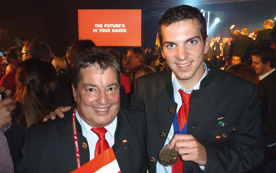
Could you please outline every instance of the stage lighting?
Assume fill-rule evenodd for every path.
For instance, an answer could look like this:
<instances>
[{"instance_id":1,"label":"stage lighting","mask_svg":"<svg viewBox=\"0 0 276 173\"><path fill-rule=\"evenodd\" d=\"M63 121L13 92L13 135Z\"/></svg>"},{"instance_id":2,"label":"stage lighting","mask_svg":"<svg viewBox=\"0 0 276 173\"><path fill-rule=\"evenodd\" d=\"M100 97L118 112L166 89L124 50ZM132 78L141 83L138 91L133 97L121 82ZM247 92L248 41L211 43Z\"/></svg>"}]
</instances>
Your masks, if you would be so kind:
<instances>
[{"instance_id":1,"label":"stage lighting","mask_svg":"<svg viewBox=\"0 0 276 173\"><path fill-rule=\"evenodd\" d=\"M215 18L214 24L215 23L216 24L220 22L220 18Z\"/></svg>"}]
</instances>

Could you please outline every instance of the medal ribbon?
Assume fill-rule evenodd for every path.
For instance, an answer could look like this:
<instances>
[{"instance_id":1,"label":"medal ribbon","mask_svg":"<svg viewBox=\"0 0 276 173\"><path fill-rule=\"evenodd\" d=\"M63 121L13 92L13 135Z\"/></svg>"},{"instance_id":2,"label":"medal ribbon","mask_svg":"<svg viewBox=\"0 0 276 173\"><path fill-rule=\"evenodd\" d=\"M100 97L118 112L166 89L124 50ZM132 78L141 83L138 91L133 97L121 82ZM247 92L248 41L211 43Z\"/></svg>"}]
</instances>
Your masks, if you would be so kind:
<instances>
[{"instance_id":1,"label":"medal ribbon","mask_svg":"<svg viewBox=\"0 0 276 173\"><path fill-rule=\"evenodd\" d=\"M175 114L173 122L174 130L174 134L187 134L188 119L184 126L182 130L180 130L179 125L178 119L177 116L177 111L175 111ZM172 100L174 101L174 96L172 96Z\"/></svg>"}]
</instances>

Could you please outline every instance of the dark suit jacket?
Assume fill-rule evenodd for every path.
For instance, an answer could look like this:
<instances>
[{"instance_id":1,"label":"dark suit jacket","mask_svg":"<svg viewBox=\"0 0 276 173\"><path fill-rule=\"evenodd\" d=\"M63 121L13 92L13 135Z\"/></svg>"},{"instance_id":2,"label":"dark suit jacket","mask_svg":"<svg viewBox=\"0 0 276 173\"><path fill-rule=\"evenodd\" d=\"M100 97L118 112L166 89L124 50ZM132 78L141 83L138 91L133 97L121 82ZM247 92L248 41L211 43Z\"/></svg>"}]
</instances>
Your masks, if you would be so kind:
<instances>
[{"instance_id":1,"label":"dark suit jacket","mask_svg":"<svg viewBox=\"0 0 276 173\"><path fill-rule=\"evenodd\" d=\"M276 134L276 70L269 75L258 83L257 88L258 86L258 93L259 103L261 108L263 127L263 133L264 135L271 134Z\"/></svg>"},{"instance_id":2,"label":"dark suit jacket","mask_svg":"<svg viewBox=\"0 0 276 173\"><path fill-rule=\"evenodd\" d=\"M271 46L274 42L274 40L272 38L272 34L273 30L271 29L265 29L259 32L258 33L257 37L254 44L255 44L255 47L260 47Z\"/></svg>"},{"instance_id":3,"label":"dark suit jacket","mask_svg":"<svg viewBox=\"0 0 276 173\"><path fill-rule=\"evenodd\" d=\"M251 55L253 41L252 38L251 38L246 35L239 34L237 35L233 34L233 32L230 28L230 33L234 40L234 43L232 51L232 56L237 56L241 57L242 62L247 62L250 57L250 53Z\"/></svg>"},{"instance_id":4,"label":"dark suit jacket","mask_svg":"<svg viewBox=\"0 0 276 173\"><path fill-rule=\"evenodd\" d=\"M257 100L257 87L241 78L220 70L214 69L210 63L206 62L209 69L208 75L202 81L200 85L200 90L195 90L192 92L190 104L188 124L188 134L192 135L205 146L207 153L207 162L205 169L205 173L226 172L246 172L254 168L259 165L263 158L263 149L259 139L261 132L261 120L260 111ZM159 152L163 147L174 118L177 104L172 101L173 91L171 79L171 70L164 72L158 72L149 74L138 79L135 86L134 94L133 94L130 109L144 110L146 114L147 138L147 145L150 171L155 172ZM184 162L184 172L192 173L195 172L202 172L198 165L193 162ZM218 118L223 117L224 126L220 125ZM216 139L218 134L221 139Z\"/></svg>"},{"instance_id":5,"label":"dark suit jacket","mask_svg":"<svg viewBox=\"0 0 276 173\"><path fill-rule=\"evenodd\" d=\"M72 109L70 112L66 113L65 118L36 125L31 126L26 133L25 139L25 143L22 150L23 156L17 168L17 172L28 172L51 173L55 172L60 173L64 172L69 173L77 168L76 163L75 149L72 128ZM121 110L118 115L118 122L115 134L115 142L113 149L120 168L122 172L138 172L136 173L146 172L147 164L146 153L143 136L143 129L145 129L140 121L143 121L143 116L139 113L131 113ZM78 142L80 151L81 163L82 165L89 161L89 150L86 138L82 136L80 124L77 121ZM128 143L123 143L122 139L127 139Z\"/></svg>"}]
</instances>

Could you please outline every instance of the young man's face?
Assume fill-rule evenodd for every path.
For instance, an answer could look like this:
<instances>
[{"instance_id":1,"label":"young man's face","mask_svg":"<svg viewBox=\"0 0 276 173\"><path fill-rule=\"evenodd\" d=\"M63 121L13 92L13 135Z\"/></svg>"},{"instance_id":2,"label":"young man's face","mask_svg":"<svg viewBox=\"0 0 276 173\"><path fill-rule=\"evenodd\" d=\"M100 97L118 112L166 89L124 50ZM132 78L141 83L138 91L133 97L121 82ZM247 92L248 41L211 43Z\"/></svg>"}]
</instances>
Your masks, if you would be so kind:
<instances>
[{"instance_id":1,"label":"young man's face","mask_svg":"<svg viewBox=\"0 0 276 173\"><path fill-rule=\"evenodd\" d=\"M260 76L261 75L267 72L268 71L267 68L268 64L267 63L265 64L262 62L260 57L258 56L252 55L252 66L257 74L258 75Z\"/></svg>"},{"instance_id":2,"label":"young man's face","mask_svg":"<svg viewBox=\"0 0 276 173\"><path fill-rule=\"evenodd\" d=\"M117 74L113 69L109 68L103 72L97 68L86 67L88 68L81 69L80 73L81 79L78 84L77 88L72 87L73 91L74 98L77 104L78 113L83 120L88 124L93 127L103 127L111 123L117 115L120 107L120 103L119 84Z\"/></svg>"},{"instance_id":3,"label":"young man's face","mask_svg":"<svg viewBox=\"0 0 276 173\"><path fill-rule=\"evenodd\" d=\"M206 39L205 43L204 43L200 28L200 25L197 19L187 19L171 24L167 26L161 25L162 43L162 55L166 60L168 65L175 75L180 83L184 88L189 89L193 87L200 79L204 73L204 69L203 60L204 53L207 53L208 49L209 42L209 38Z\"/></svg>"}]
</instances>

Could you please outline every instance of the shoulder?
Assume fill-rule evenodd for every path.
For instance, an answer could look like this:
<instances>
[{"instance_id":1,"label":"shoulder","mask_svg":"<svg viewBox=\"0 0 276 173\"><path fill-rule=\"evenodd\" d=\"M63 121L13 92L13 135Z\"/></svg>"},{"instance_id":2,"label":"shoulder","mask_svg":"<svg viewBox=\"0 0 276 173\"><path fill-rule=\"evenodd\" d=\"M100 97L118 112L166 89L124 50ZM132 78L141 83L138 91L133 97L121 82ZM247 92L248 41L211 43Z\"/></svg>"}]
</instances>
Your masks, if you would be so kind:
<instances>
[{"instance_id":1,"label":"shoulder","mask_svg":"<svg viewBox=\"0 0 276 173\"><path fill-rule=\"evenodd\" d=\"M117 128L116 132L122 134L126 134L126 133L132 136L136 136L140 141L144 141L145 139L146 128L145 119L145 115L144 111L139 111L129 110L122 108L121 108L118 114L118 122L117 127L120 127L118 128Z\"/></svg>"},{"instance_id":2,"label":"shoulder","mask_svg":"<svg viewBox=\"0 0 276 173\"><path fill-rule=\"evenodd\" d=\"M27 133L26 134L27 138L30 137L37 139L43 140L43 141L53 137L60 134L63 134L64 131L72 127L72 119L71 121L72 113L71 116L69 112L67 112L64 117L63 119L58 117L54 120L48 120L47 122L43 122L36 124L33 125L27 129Z\"/></svg>"},{"instance_id":3,"label":"shoulder","mask_svg":"<svg viewBox=\"0 0 276 173\"><path fill-rule=\"evenodd\" d=\"M119 115L117 116L121 116L121 117L123 121L123 123L126 123L131 125L132 127L134 124L138 124L144 121L145 115L143 111L139 111L129 110L122 108L121 108L119 112Z\"/></svg>"},{"instance_id":4,"label":"shoulder","mask_svg":"<svg viewBox=\"0 0 276 173\"><path fill-rule=\"evenodd\" d=\"M230 91L249 91L256 90L256 85L238 76L225 71L219 70L215 79L216 83L220 85L226 89L230 89Z\"/></svg>"},{"instance_id":5,"label":"shoulder","mask_svg":"<svg viewBox=\"0 0 276 173\"><path fill-rule=\"evenodd\" d=\"M169 70L166 71L160 71L152 73L150 73L139 78L136 82L138 86L140 85L147 86L149 86L145 84L154 84L152 83L159 84L165 84L163 83L167 81L165 80L171 80L171 76L172 72Z\"/></svg>"}]
</instances>

